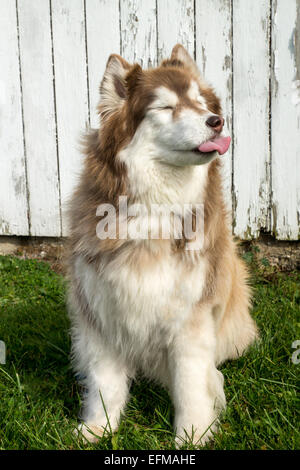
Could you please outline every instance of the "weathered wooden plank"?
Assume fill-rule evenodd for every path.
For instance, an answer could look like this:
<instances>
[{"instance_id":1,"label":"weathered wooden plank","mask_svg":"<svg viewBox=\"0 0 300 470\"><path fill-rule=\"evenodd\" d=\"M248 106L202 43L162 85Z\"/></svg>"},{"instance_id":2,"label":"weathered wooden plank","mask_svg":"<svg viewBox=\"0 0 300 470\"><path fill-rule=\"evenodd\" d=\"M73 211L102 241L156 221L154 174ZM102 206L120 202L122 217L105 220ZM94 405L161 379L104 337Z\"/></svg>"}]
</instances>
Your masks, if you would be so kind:
<instances>
[{"instance_id":1,"label":"weathered wooden plank","mask_svg":"<svg viewBox=\"0 0 300 470\"><path fill-rule=\"evenodd\" d=\"M26 168L23 137L22 118L21 92L19 66L18 37L16 5L13 1L0 0L0 118L1 122L0 129L0 235L29 235L27 210Z\"/></svg>"},{"instance_id":2,"label":"weathered wooden plank","mask_svg":"<svg viewBox=\"0 0 300 470\"><path fill-rule=\"evenodd\" d=\"M122 54L125 59L132 63L137 62L144 68L155 66L157 63L157 39L156 16L156 0L150 0L145 1L141 0L120 0L121 37L121 44Z\"/></svg>"},{"instance_id":3,"label":"weathered wooden plank","mask_svg":"<svg viewBox=\"0 0 300 470\"><path fill-rule=\"evenodd\" d=\"M67 219L66 214L67 202L76 183L81 166L82 160L79 143L80 136L89 124L88 119L88 101L86 55L85 26L84 0L52 0L53 49L54 58L55 86L59 165L61 197L62 221L62 236L67 235Z\"/></svg>"},{"instance_id":4,"label":"weathered wooden plank","mask_svg":"<svg viewBox=\"0 0 300 470\"><path fill-rule=\"evenodd\" d=\"M194 57L195 50L194 46L195 42L194 31L194 0L157 0L157 27L158 49L158 59L159 61L169 56L175 44L180 43L188 50L192 57Z\"/></svg>"},{"instance_id":5,"label":"weathered wooden plank","mask_svg":"<svg viewBox=\"0 0 300 470\"><path fill-rule=\"evenodd\" d=\"M120 30L119 25L120 21L119 12L119 0L88 0L86 3L86 18L87 40L88 70L89 95L90 105L90 121L92 127L99 127L99 118L96 110L99 100L99 86L102 79L108 57L112 53L120 53Z\"/></svg>"},{"instance_id":6,"label":"weathered wooden plank","mask_svg":"<svg viewBox=\"0 0 300 470\"><path fill-rule=\"evenodd\" d=\"M269 208L270 188L269 167L270 157L269 134L269 21L270 7L269 0L261 0L257 2L242 2L238 0L233 0L233 67L234 83L233 87L234 111L233 119L234 139L234 194L235 210L234 233L241 238L246 239L259 236L260 229L269 228Z\"/></svg>"},{"instance_id":7,"label":"weathered wooden plank","mask_svg":"<svg viewBox=\"0 0 300 470\"><path fill-rule=\"evenodd\" d=\"M298 239L299 235L300 211L300 75L300 0L272 0L272 48L273 52L272 65L272 101L271 105L272 115L271 139L272 153L272 230L277 239Z\"/></svg>"},{"instance_id":8,"label":"weathered wooden plank","mask_svg":"<svg viewBox=\"0 0 300 470\"><path fill-rule=\"evenodd\" d=\"M59 236L61 232L57 155L56 142L56 128L53 83L52 52L49 1L22 0L18 2L21 64L22 78L25 140L26 146L27 166L31 228L31 235L42 236Z\"/></svg>"},{"instance_id":9,"label":"weathered wooden plank","mask_svg":"<svg viewBox=\"0 0 300 470\"><path fill-rule=\"evenodd\" d=\"M223 132L232 136L232 33L231 10L231 0L217 0L213 2L210 0L196 0L195 7L196 50L196 60L200 70L207 81L211 83L216 91L222 102L223 113L226 125ZM228 152L222 157L223 169L223 183L226 203L231 211L232 207L232 144Z\"/></svg>"}]
</instances>

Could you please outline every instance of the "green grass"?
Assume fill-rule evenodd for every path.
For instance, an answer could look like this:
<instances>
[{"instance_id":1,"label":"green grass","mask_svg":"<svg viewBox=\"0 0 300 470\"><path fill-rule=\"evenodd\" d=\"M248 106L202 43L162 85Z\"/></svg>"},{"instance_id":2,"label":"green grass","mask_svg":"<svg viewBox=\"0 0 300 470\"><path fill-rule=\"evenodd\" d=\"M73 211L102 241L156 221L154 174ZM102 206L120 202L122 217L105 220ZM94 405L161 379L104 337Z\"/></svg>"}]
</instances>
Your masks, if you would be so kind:
<instances>
[{"instance_id":1,"label":"green grass","mask_svg":"<svg viewBox=\"0 0 300 470\"><path fill-rule=\"evenodd\" d=\"M109 449L174 449L172 429L173 410L168 394L159 387L142 379L133 385L130 400L118 432L114 435L107 434L98 445L84 447L72 433L80 407L79 390L69 365L70 340L68 334L69 325L65 305L65 285L63 277L52 271L47 263L2 256L0 260L0 337L7 345L7 363L0 366L0 449L75 449L86 448ZM269 268L257 265L248 254L253 273L254 299L253 314L259 325L261 333L261 343L252 348L244 358L224 364L221 368L225 378L225 389L228 405L222 421L220 432L206 448L219 449L295 449L300 447L297 383L300 366L291 362L293 341L299 339L300 281L300 273L276 273Z\"/></svg>"}]
</instances>

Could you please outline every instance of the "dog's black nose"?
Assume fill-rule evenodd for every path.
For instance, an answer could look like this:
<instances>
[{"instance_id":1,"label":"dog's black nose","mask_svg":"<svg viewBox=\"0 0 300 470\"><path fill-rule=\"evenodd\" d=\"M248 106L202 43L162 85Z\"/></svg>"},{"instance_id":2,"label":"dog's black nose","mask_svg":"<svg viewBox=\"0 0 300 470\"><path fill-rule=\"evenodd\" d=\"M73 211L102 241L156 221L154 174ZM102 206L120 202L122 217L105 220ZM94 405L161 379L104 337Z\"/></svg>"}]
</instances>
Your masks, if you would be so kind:
<instances>
[{"instance_id":1,"label":"dog's black nose","mask_svg":"<svg viewBox=\"0 0 300 470\"><path fill-rule=\"evenodd\" d=\"M220 133L222 131L224 123L224 119L221 117L217 115L212 115L206 120L206 124L210 127L212 127L215 131Z\"/></svg>"}]
</instances>

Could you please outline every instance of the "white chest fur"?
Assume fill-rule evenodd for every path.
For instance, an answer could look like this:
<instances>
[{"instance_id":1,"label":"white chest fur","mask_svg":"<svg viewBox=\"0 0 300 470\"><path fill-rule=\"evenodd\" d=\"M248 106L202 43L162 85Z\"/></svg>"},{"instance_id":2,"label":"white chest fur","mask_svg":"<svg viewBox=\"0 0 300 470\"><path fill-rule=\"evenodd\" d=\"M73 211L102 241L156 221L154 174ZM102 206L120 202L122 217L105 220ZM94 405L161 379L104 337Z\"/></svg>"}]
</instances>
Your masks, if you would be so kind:
<instances>
[{"instance_id":1,"label":"white chest fur","mask_svg":"<svg viewBox=\"0 0 300 470\"><path fill-rule=\"evenodd\" d=\"M160 261L137 268L127 263L121 264L116 260L110 263L105 262L97 272L94 265L90 265L82 258L77 258L76 269L76 275L80 282L91 309L105 336L114 342L114 347L119 344L123 354L127 354L123 347L128 349L132 346L137 356L143 351L143 355L150 341L154 348L156 341L159 349L167 345L183 322L191 312L194 305L201 297L205 283L206 265L205 259L200 259L199 263L187 268L186 263L182 262L170 255L166 255Z\"/></svg>"}]
</instances>

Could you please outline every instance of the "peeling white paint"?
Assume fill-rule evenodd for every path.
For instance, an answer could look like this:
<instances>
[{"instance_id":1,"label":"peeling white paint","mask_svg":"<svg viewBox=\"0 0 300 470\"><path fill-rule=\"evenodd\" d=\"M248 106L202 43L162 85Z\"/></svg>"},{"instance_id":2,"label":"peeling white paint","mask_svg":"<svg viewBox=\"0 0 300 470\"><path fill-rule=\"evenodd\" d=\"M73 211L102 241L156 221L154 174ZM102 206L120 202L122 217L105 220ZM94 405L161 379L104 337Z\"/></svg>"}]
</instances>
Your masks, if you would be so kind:
<instances>
[{"instance_id":1,"label":"peeling white paint","mask_svg":"<svg viewBox=\"0 0 300 470\"><path fill-rule=\"evenodd\" d=\"M270 10L269 0L262 0L258 2L241 2L237 0L233 0L233 94L234 106L233 121L234 143L233 176L233 187L236 204L234 218L234 232L238 237L245 238L258 237L261 229L268 230L270 226L270 213L269 209L270 191L270 179L269 164L270 160L269 121L269 33Z\"/></svg>"},{"instance_id":2,"label":"peeling white paint","mask_svg":"<svg viewBox=\"0 0 300 470\"><path fill-rule=\"evenodd\" d=\"M15 2L2 2L0 4L0 234L28 235L29 231L27 211L28 211L26 187L26 171L24 157L24 148L22 114L21 85L20 81L18 41L17 18ZM21 181L25 184L15 184Z\"/></svg>"},{"instance_id":3,"label":"peeling white paint","mask_svg":"<svg viewBox=\"0 0 300 470\"><path fill-rule=\"evenodd\" d=\"M297 20L297 9L299 5L299 0L288 0L288 9L286 0L272 0L272 6L276 20L272 26L272 43L276 58L272 83L272 101L271 138L272 160L272 229L275 236L279 239L297 239L299 235L300 180L300 119L299 94L299 80L297 80L297 71L294 54L295 50L295 24Z\"/></svg>"}]
</instances>

